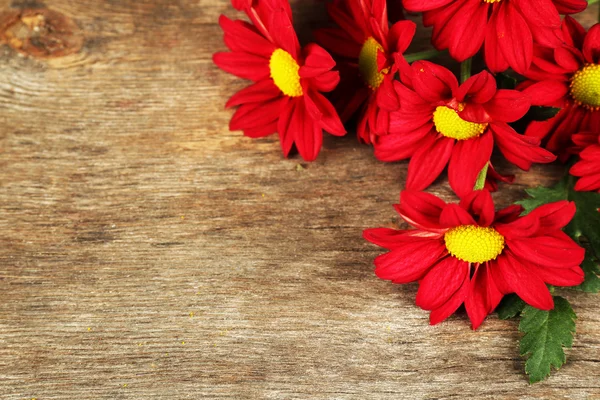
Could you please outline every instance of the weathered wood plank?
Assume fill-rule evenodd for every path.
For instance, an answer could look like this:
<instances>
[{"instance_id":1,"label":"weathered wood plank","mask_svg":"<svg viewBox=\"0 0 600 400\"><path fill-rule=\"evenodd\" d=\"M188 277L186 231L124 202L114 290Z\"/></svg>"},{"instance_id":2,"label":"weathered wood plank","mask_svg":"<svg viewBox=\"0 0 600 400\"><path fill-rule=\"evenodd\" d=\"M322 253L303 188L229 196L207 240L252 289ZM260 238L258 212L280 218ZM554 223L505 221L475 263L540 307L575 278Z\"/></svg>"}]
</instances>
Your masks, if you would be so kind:
<instances>
[{"instance_id":1,"label":"weathered wood plank","mask_svg":"<svg viewBox=\"0 0 600 400\"><path fill-rule=\"evenodd\" d=\"M219 14L236 15L226 0L53 1L46 4L74 20L82 32L83 46L80 52L58 58L26 58L7 46L0 47L0 379L0 396L7 399L228 398L269 398L352 399L419 398L600 398L600 319L596 296L566 292L579 316L578 333L567 365L545 383L528 386L518 357L516 323L491 318L475 333L461 315L433 328L427 324L427 314L414 305L416 286L397 286L378 280L372 273L372 259L381 252L361 239L362 228L398 223L390 204L396 203L406 172L406 163L383 165L374 159L369 148L358 145L352 137L326 141L322 154L314 164L282 159L276 139L251 140L226 128L231 112L222 109L226 99L245 84L213 67L210 54L224 49L216 22ZM524 187L554 182L559 166L536 167L528 174L517 171L517 183L494 196L501 206L522 196ZM299 26L309 26L321 18L316 7L297 5ZM431 190L449 199L452 193L441 180ZM2 0L0 11L28 3ZM598 8L588 11L587 26L591 24Z\"/></svg>"}]
</instances>

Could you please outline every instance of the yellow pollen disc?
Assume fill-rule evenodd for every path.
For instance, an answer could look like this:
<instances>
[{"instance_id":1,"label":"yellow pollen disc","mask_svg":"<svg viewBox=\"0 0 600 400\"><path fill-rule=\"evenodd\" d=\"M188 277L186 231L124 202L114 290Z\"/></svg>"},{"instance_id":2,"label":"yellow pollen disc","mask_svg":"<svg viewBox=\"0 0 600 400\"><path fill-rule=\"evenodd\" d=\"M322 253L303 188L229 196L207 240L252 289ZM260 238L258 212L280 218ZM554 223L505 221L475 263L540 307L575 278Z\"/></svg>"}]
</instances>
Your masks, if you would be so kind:
<instances>
[{"instance_id":1,"label":"yellow pollen disc","mask_svg":"<svg viewBox=\"0 0 600 400\"><path fill-rule=\"evenodd\" d=\"M498 3L502 0L483 0L483 2L490 3Z\"/></svg>"},{"instance_id":2,"label":"yellow pollen disc","mask_svg":"<svg viewBox=\"0 0 600 400\"><path fill-rule=\"evenodd\" d=\"M362 46L359 56L358 65L359 63L359 71L366 84L372 89L377 89L383 80L385 75L389 72L389 68L386 68L381 71L378 71L377 60L377 55L378 51L384 51L383 47L372 37L369 37Z\"/></svg>"},{"instance_id":3,"label":"yellow pollen disc","mask_svg":"<svg viewBox=\"0 0 600 400\"><path fill-rule=\"evenodd\" d=\"M600 64L587 64L573 75L570 86L570 92L576 103L591 110L600 110Z\"/></svg>"},{"instance_id":4,"label":"yellow pollen disc","mask_svg":"<svg viewBox=\"0 0 600 400\"><path fill-rule=\"evenodd\" d=\"M303 92L300 82L299 70L299 66L292 56L284 50L280 49L276 49L271 55L269 64L270 70L270 75L277 87L286 95L292 97L302 96Z\"/></svg>"},{"instance_id":5,"label":"yellow pollen disc","mask_svg":"<svg viewBox=\"0 0 600 400\"><path fill-rule=\"evenodd\" d=\"M446 233L444 237L446 248L451 255L463 261L473 263L483 263L497 258L503 251L505 242L504 237L493 228L489 227L482 227L474 225L464 225L449 229Z\"/></svg>"},{"instance_id":6,"label":"yellow pollen disc","mask_svg":"<svg viewBox=\"0 0 600 400\"><path fill-rule=\"evenodd\" d=\"M436 130L445 137L452 138L458 140L467 140L478 136L484 133L488 125L487 123L475 123L463 120L454 109L446 106L438 106L433 114L433 120Z\"/></svg>"}]
</instances>

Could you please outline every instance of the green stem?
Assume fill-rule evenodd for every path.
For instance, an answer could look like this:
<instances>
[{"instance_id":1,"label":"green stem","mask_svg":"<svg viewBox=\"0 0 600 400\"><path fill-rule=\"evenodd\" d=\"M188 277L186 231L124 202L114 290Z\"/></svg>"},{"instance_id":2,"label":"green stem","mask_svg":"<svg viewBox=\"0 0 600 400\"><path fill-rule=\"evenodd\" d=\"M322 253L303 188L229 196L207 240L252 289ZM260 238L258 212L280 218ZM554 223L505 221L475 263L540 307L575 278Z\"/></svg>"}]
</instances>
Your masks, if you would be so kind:
<instances>
[{"instance_id":1,"label":"green stem","mask_svg":"<svg viewBox=\"0 0 600 400\"><path fill-rule=\"evenodd\" d=\"M432 49L410 54L405 54L404 56L407 62L411 63L415 61L429 59L433 58L442 53L442 51L437 51L439 50Z\"/></svg>"},{"instance_id":2,"label":"green stem","mask_svg":"<svg viewBox=\"0 0 600 400\"><path fill-rule=\"evenodd\" d=\"M471 72L472 58L470 58L461 63L461 83L463 83L471 76Z\"/></svg>"},{"instance_id":3,"label":"green stem","mask_svg":"<svg viewBox=\"0 0 600 400\"><path fill-rule=\"evenodd\" d=\"M488 163L486 163L482 170L480 172L478 176L473 191L480 190L484 189L488 169L489 165L489 161Z\"/></svg>"}]
</instances>

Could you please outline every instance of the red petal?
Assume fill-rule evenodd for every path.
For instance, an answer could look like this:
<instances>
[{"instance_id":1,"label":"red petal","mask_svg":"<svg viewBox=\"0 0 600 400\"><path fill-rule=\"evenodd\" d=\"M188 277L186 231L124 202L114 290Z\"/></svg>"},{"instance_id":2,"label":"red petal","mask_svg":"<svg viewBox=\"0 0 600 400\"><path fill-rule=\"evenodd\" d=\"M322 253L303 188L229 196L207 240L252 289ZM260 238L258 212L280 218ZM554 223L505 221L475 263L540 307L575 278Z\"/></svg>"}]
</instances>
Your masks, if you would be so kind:
<instances>
[{"instance_id":1,"label":"red petal","mask_svg":"<svg viewBox=\"0 0 600 400\"><path fill-rule=\"evenodd\" d=\"M435 240L441 238L440 234L414 229L406 230L399 230L387 228L374 228L372 229L367 229L363 231L363 237L367 240L381 247L391 250L401 247L410 242L427 241Z\"/></svg>"},{"instance_id":2,"label":"red petal","mask_svg":"<svg viewBox=\"0 0 600 400\"><path fill-rule=\"evenodd\" d=\"M598 171L599 171L598 166L600 165L600 161L596 162L592 162L585 160L581 160L574 164L568 172L572 175L582 177L582 176L593 175Z\"/></svg>"},{"instance_id":3,"label":"red petal","mask_svg":"<svg viewBox=\"0 0 600 400\"><path fill-rule=\"evenodd\" d=\"M494 222L495 212L494 202L488 190L477 190L461 199L460 206L469 212L470 215L478 216L477 225L485 227L489 226Z\"/></svg>"},{"instance_id":4,"label":"red petal","mask_svg":"<svg viewBox=\"0 0 600 400\"><path fill-rule=\"evenodd\" d=\"M533 41L531 33L526 22L518 11L514 7L511 2L506 2L502 1L498 10L496 25L496 30L498 45L504 57L509 65L517 72L521 74L525 73L531 64L533 56Z\"/></svg>"},{"instance_id":5,"label":"red petal","mask_svg":"<svg viewBox=\"0 0 600 400\"><path fill-rule=\"evenodd\" d=\"M511 205L497 212L496 213L495 222L506 224L517 220L522 212L525 211L523 207L519 205Z\"/></svg>"},{"instance_id":6,"label":"red petal","mask_svg":"<svg viewBox=\"0 0 600 400\"><path fill-rule=\"evenodd\" d=\"M287 52L296 60L298 60L300 49L300 47L297 36L289 16L284 8L280 8L273 11L271 17L270 32L275 43L281 48Z\"/></svg>"},{"instance_id":7,"label":"red petal","mask_svg":"<svg viewBox=\"0 0 600 400\"><path fill-rule=\"evenodd\" d=\"M495 226L496 230L505 237L512 238L520 238L529 237L535 234L538 230L541 222L535 218L529 218L525 217L521 217L508 222L502 221L496 221L498 222ZM509 219L514 216L508 214Z\"/></svg>"},{"instance_id":8,"label":"red petal","mask_svg":"<svg viewBox=\"0 0 600 400\"><path fill-rule=\"evenodd\" d=\"M346 131L333 105L321 94L312 90L307 92L304 98L307 111L314 122L331 134L338 136L342 136L346 134Z\"/></svg>"},{"instance_id":9,"label":"red petal","mask_svg":"<svg viewBox=\"0 0 600 400\"><path fill-rule=\"evenodd\" d=\"M244 79L248 79L254 81L259 81L270 77L269 61L262 57L245 53L234 53L222 52L213 54L213 61L218 67L227 72Z\"/></svg>"},{"instance_id":10,"label":"red petal","mask_svg":"<svg viewBox=\"0 0 600 400\"><path fill-rule=\"evenodd\" d=\"M303 52L305 55L305 61L303 66L299 70L299 74L301 78L310 78L318 76L327 72L334 68L336 64L330 54L323 48L313 43L311 43L304 47Z\"/></svg>"},{"instance_id":11,"label":"red petal","mask_svg":"<svg viewBox=\"0 0 600 400\"><path fill-rule=\"evenodd\" d=\"M511 90L499 89L490 101L484 104L484 107L493 120L504 122L513 122L521 118L526 114L530 107L530 101L527 96L520 92L515 90Z\"/></svg>"},{"instance_id":12,"label":"red petal","mask_svg":"<svg viewBox=\"0 0 600 400\"><path fill-rule=\"evenodd\" d=\"M388 36L389 40L389 48L394 52L404 53L408 48L415 34L416 30L416 24L411 21L404 20L396 22L391 28Z\"/></svg>"},{"instance_id":13,"label":"red petal","mask_svg":"<svg viewBox=\"0 0 600 400\"><path fill-rule=\"evenodd\" d=\"M309 83L308 86L312 87L320 92L330 92L334 90L337 86L340 81L339 71L329 71L320 75L309 79Z\"/></svg>"},{"instance_id":14,"label":"red petal","mask_svg":"<svg viewBox=\"0 0 600 400\"><path fill-rule=\"evenodd\" d=\"M269 102L257 103L249 103L241 105L236 111L231 120L229 126L230 130L245 130L251 128L258 128L266 124L269 124L277 120L285 102L285 97L280 97Z\"/></svg>"},{"instance_id":15,"label":"red petal","mask_svg":"<svg viewBox=\"0 0 600 400\"><path fill-rule=\"evenodd\" d=\"M435 264L431 269L419 283L419 287L416 298L416 305L426 310L432 310L438 308L448 301L453 294L461 288L466 273L464 271L469 269L469 264L452 257L447 257Z\"/></svg>"},{"instance_id":16,"label":"red petal","mask_svg":"<svg viewBox=\"0 0 600 400\"><path fill-rule=\"evenodd\" d=\"M488 123L492 121L492 117L488 113L483 105L475 103L466 103L462 111L458 111L458 115L459 115L461 119L471 122L480 123Z\"/></svg>"},{"instance_id":17,"label":"red petal","mask_svg":"<svg viewBox=\"0 0 600 400\"><path fill-rule=\"evenodd\" d=\"M492 264L485 263L477 268L471 280L471 289L465 301L465 307L472 324L472 329L477 329L488 315L492 313L502 299L503 295L498 289L491 274L490 269L496 267Z\"/></svg>"},{"instance_id":18,"label":"red petal","mask_svg":"<svg viewBox=\"0 0 600 400\"><path fill-rule=\"evenodd\" d=\"M439 219L442 211L446 204L444 201L433 195L425 192L415 192L408 190L403 190L400 195L400 204L394 207L403 219L411 225L417 228L429 231L436 231L440 233L445 233L446 229L441 228L439 224Z\"/></svg>"},{"instance_id":19,"label":"red petal","mask_svg":"<svg viewBox=\"0 0 600 400\"><path fill-rule=\"evenodd\" d=\"M539 223L539 227L535 235L543 235L560 230L566 226L572 219L576 211L575 203L564 200L542 205L538 207L522 218L528 218L537 220Z\"/></svg>"},{"instance_id":20,"label":"red petal","mask_svg":"<svg viewBox=\"0 0 600 400\"><path fill-rule=\"evenodd\" d=\"M394 87L399 99L399 101L402 106L402 114L410 114L414 119L414 114L418 114L421 118L426 116L431 119L436 106L424 100L414 91L410 89L403 84L397 81L394 81Z\"/></svg>"},{"instance_id":21,"label":"red petal","mask_svg":"<svg viewBox=\"0 0 600 400\"><path fill-rule=\"evenodd\" d=\"M410 242L383 255L377 257L374 262L376 266L375 273L380 279L390 280L395 283L407 283L415 281L421 278L433 264L437 262L439 258L443 256L446 251L445 246L438 240L431 240L427 241Z\"/></svg>"},{"instance_id":22,"label":"red petal","mask_svg":"<svg viewBox=\"0 0 600 400\"><path fill-rule=\"evenodd\" d=\"M307 161L313 161L318 156L322 143L322 128L309 116L303 101L298 101L293 114L292 114L290 126L293 127L294 141L299 152L303 159Z\"/></svg>"},{"instance_id":23,"label":"red petal","mask_svg":"<svg viewBox=\"0 0 600 400\"><path fill-rule=\"evenodd\" d=\"M586 0L554 0L558 11L561 14L573 14L581 12L585 10L588 4Z\"/></svg>"},{"instance_id":24,"label":"red petal","mask_svg":"<svg viewBox=\"0 0 600 400\"><path fill-rule=\"evenodd\" d=\"M589 29L584 41L583 48L583 53L585 58L588 63L592 63L596 64L600 63L600 23L597 23Z\"/></svg>"},{"instance_id":25,"label":"red petal","mask_svg":"<svg viewBox=\"0 0 600 400\"><path fill-rule=\"evenodd\" d=\"M580 178L577 182L575 186L575 191L596 191L600 192L600 173L595 175L585 176Z\"/></svg>"},{"instance_id":26,"label":"red petal","mask_svg":"<svg viewBox=\"0 0 600 400\"><path fill-rule=\"evenodd\" d=\"M243 132L245 136L253 138L259 138L267 136L277 132L277 121L273 121L273 122L253 128L244 128Z\"/></svg>"},{"instance_id":27,"label":"red petal","mask_svg":"<svg viewBox=\"0 0 600 400\"><path fill-rule=\"evenodd\" d=\"M570 268L552 268L532 266L528 266L531 270L545 282L548 284L559 286L575 286L580 284L585 280L585 275L583 271L578 265Z\"/></svg>"},{"instance_id":28,"label":"red petal","mask_svg":"<svg viewBox=\"0 0 600 400\"><path fill-rule=\"evenodd\" d=\"M456 94L456 97L459 102L463 102L468 97L468 102L479 103L485 103L492 99L495 93L496 95L497 86L493 75L486 71L481 72L472 76L463 83L460 86Z\"/></svg>"},{"instance_id":29,"label":"red petal","mask_svg":"<svg viewBox=\"0 0 600 400\"><path fill-rule=\"evenodd\" d=\"M573 18L569 16L565 16L562 25L562 29L563 35L567 44L576 48L581 49L583 45L584 37L585 39L586 32L585 28L577 21ZM586 1L582 0L582 1L587 7ZM559 0L554 0L558 3L562 2ZM562 12L563 14L567 14L567 12ZM571 0L566 0L567 2Z\"/></svg>"},{"instance_id":30,"label":"red petal","mask_svg":"<svg viewBox=\"0 0 600 400\"><path fill-rule=\"evenodd\" d=\"M568 87L565 82L553 80L544 80L546 81L537 82L523 90L523 93L530 97L532 105L538 105L551 106L568 94Z\"/></svg>"},{"instance_id":31,"label":"red petal","mask_svg":"<svg viewBox=\"0 0 600 400\"><path fill-rule=\"evenodd\" d=\"M282 112L279 119L277 132L278 132L280 139L280 143L284 156L287 158L294 142L295 135L294 130L298 128L292 124L292 116L294 116L296 105L302 101L295 98L284 97L286 102L282 108Z\"/></svg>"},{"instance_id":32,"label":"red petal","mask_svg":"<svg viewBox=\"0 0 600 400\"><path fill-rule=\"evenodd\" d=\"M507 69L509 65L500 48L499 41L500 35L497 31L497 26L498 13L494 11L488 23L484 45L484 55L486 64L492 73L502 72Z\"/></svg>"},{"instance_id":33,"label":"red petal","mask_svg":"<svg viewBox=\"0 0 600 400\"><path fill-rule=\"evenodd\" d=\"M453 58L461 62L474 55L479 51L484 41L486 32L488 16L488 9L487 4L482 4L477 1L468 1L463 3L458 13L449 21L446 29L451 30L452 34L450 41L449 51Z\"/></svg>"},{"instance_id":34,"label":"red petal","mask_svg":"<svg viewBox=\"0 0 600 400\"><path fill-rule=\"evenodd\" d=\"M406 10L418 12L432 10L443 6L452 2L454 0L430 0L426 1L420 0L403 0L402 3Z\"/></svg>"},{"instance_id":35,"label":"red petal","mask_svg":"<svg viewBox=\"0 0 600 400\"><path fill-rule=\"evenodd\" d=\"M584 148L588 147L600 142L600 134L592 132L580 132L572 136L572 141L578 146Z\"/></svg>"},{"instance_id":36,"label":"red petal","mask_svg":"<svg viewBox=\"0 0 600 400\"><path fill-rule=\"evenodd\" d=\"M560 28L561 21L560 16L553 3L552 0L512 0L527 22L534 26L538 26L556 28Z\"/></svg>"},{"instance_id":37,"label":"red petal","mask_svg":"<svg viewBox=\"0 0 600 400\"><path fill-rule=\"evenodd\" d=\"M378 106L383 109L389 112L395 111L399 109L400 105L398 97L393 85L392 76L388 74L383 80L380 85L376 92L376 101Z\"/></svg>"},{"instance_id":38,"label":"red petal","mask_svg":"<svg viewBox=\"0 0 600 400\"><path fill-rule=\"evenodd\" d=\"M418 130L424 134L430 131L429 127L433 127L433 122L432 118L433 112L429 112L421 114L413 114L405 113L405 108L402 108L399 112L391 114L389 128L391 133L404 134L410 134Z\"/></svg>"},{"instance_id":39,"label":"red petal","mask_svg":"<svg viewBox=\"0 0 600 400\"><path fill-rule=\"evenodd\" d=\"M581 54L577 49L565 46L561 46L554 49L554 59L558 65L568 71L574 71L578 70L583 61Z\"/></svg>"},{"instance_id":40,"label":"red petal","mask_svg":"<svg viewBox=\"0 0 600 400\"><path fill-rule=\"evenodd\" d=\"M440 225L450 228L462 225L476 225L476 223L472 216L463 208L457 204L447 204L443 210L440 216Z\"/></svg>"},{"instance_id":41,"label":"red petal","mask_svg":"<svg viewBox=\"0 0 600 400\"><path fill-rule=\"evenodd\" d=\"M471 286L469 280L469 274L470 268L464 268L464 273L462 285L460 287L444 304L434 310L430 314L430 324L434 325L444 320L454 313L463 302L469 293ZM461 261L456 259L453 257L448 257L455 260L454 262L460 263Z\"/></svg>"},{"instance_id":42,"label":"red petal","mask_svg":"<svg viewBox=\"0 0 600 400\"><path fill-rule=\"evenodd\" d=\"M280 96L281 92L279 88L276 87L271 79L266 79L255 83L239 91L230 98L226 104L227 108L247 103L260 102L268 101Z\"/></svg>"},{"instance_id":43,"label":"red petal","mask_svg":"<svg viewBox=\"0 0 600 400\"><path fill-rule=\"evenodd\" d=\"M408 174L405 187L411 190L423 190L432 184L446 166L451 155L454 144L454 140L443 137L433 138L433 140L426 144L413 155L409 163Z\"/></svg>"},{"instance_id":44,"label":"red petal","mask_svg":"<svg viewBox=\"0 0 600 400\"><path fill-rule=\"evenodd\" d=\"M412 64L413 76L412 82L415 90L424 100L431 102L436 102L451 99L458 88L458 81L452 72L445 68L427 61L417 61Z\"/></svg>"},{"instance_id":45,"label":"red petal","mask_svg":"<svg viewBox=\"0 0 600 400\"><path fill-rule=\"evenodd\" d=\"M517 134L513 129L504 123L493 123L489 125L494 135L495 142L506 159L520 168L527 171L530 167L532 162L541 163L549 163L555 161L557 157L550 152L539 147L539 142L533 138L526 136Z\"/></svg>"},{"instance_id":46,"label":"red petal","mask_svg":"<svg viewBox=\"0 0 600 400\"><path fill-rule=\"evenodd\" d=\"M530 305L541 310L548 310L552 309L554 305L552 297L545 284L542 280L515 259L510 252L505 250L504 254L498 257L496 264L506 284L522 299Z\"/></svg>"},{"instance_id":47,"label":"red petal","mask_svg":"<svg viewBox=\"0 0 600 400\"><path fill-rule=\"evenodd\" d=\"M579 246L562 231L558 231L552 234L527 238L514 238L506 237L506 245L518 259L527 261L535 266L557 268L565 268L580 265L584 258L585 254L585 250Z\"/></svg>"},{"instance_id":48,"label":"red petal","mask_svg":"<svg viewBox=\"0 0 600 400\"><path fill-rule=\"evenodd\" d=\"M492 153L494 143L492 133L487 130L484 134L472 139L463 140L457 141L452 152L448 169L448 176L450 185L456 194L460 197L464 197L472 192L480 172L489 161Z\"/></svg>"},{"instance_id":49,"label":"red petal","mask_svg":"<svg viewBox=\"0 0 600 400\"><path fill-rule=\"evenodd\" d=\"M261 56L268 59L275 49L274 45L256 31L256 28L244 21L233 21L222 14L219 18L219 23L225 34L224 40L227 46L234 52L243 52Z\"/></svg>"},{"instance_id":50,"label":"red petal","mask_svg":"<svg viewBox=\"0 0 600 400\"><path fill-rule=\"evenodd\" d=\"M377 136L376 140L373 143L375 156L379 161L389 162L402 160L410 157L421 147L427 134L435 134L435 131L431 132L433 128L433 124L428 124L421 129L401 134L391 133L387 135Z\"/></svg>"}]
</instances>

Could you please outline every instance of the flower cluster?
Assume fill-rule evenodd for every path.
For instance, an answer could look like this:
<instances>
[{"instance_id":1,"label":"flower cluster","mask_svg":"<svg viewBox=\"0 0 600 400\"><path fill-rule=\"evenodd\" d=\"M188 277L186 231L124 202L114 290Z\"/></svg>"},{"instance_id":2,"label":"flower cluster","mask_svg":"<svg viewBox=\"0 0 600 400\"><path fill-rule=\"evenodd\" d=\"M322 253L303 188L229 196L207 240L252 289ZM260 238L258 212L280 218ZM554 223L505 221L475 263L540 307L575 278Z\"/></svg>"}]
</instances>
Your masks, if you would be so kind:
<instances>
[{"instance_id":1,"label":"flower cluster","mask_svg":"<svg viewBox=\"0 0 600 400\"><path fill-rule=\"evenodd\" d=\"M463 304L475 330L508 294L516 293L525 303L540 310L553 309L553 298L546 286L579 286L589 274L581 269L584 258L594 264L600 255L600 243L580 239L581 229L570 237L564 230L578 213L588 212L572 201L542 201L526 211L516 204L496 212L490 192L498 190L500 183L513 183L514 175L501 175L495 166L509 163L527 172L534 163L571 162L568 169L576 191L600 192L600 23L587 30L569 15L586 10L587 0L353 0L333 0L323 3L331 23L314 31L315 42L301 47L292 23L292 13L287 0L231 0L234 8L245 13L249 22L221 16L220 23L229 52L215 53L213 62L224 71L254 82L231 97L225 107L237 107L230 123L230 130L242 130L247 137L260 138L277 132L285 158L295 150L308 162L316 159L321 148L323 130L339 137L355 129L359 142L372 146L377 159L384 162L408 161L408 173L397 212L412 229L398 230L383 228L365 230L364 238L390 251L374 260L378 277L397 283L419 282L416 304L429 312L432 325L444 320ZM404 19L402 4L407 11L421 13L424 25L433 27L431 42L435 50L407 54L416 30L416 23ZM450 204L424 191L447 170L448 183L460 200ZM460 81L451 70L429 60L446 51L460 66ZM494 148L506 162L492 164ZM589 207L595 220L600 203ZM475 74L472 65L484 66ZM560 200L560 193L548 197Z\"/></svg>"},{"instance_id":2,"label":"flower cluster","mask_svg":"<svg viewBox=\"0 0 600 400\"><path fill-rule=\"evenodd\" d=\"M262 137L278 132L284 155L288 155L294 144L303 158L307 160L314 160L320 151L323 129L338 137L347 133L331 103L322 93L332 91L339 83L339 73L333 70L335 62L323 48L313 43L301 48L292 24L291 11L287 2L276 0L260 0L256 1L236 1L233 5L245 12L254 24L239 20L233 21L222 15L219 22L225 34L225 43L231 51L214 55L213 60L220 68L239 77L255 82L231 97L227 103L227 107L239 106L230 122L230 129L243 131L245 135L254 138Z\"/></svg>"},{"instance_id":3,"label":"flower cluster","mask_svg":"<svg viewBox=\"0 0 600 400\"><path fill-rule=\"evenodd\" d=\"M485 317L493 311L505 294L516 293L526 302L539 309L546 310L553 308L553 300L545 284L572 286L582 283L585 274L579 266L584 257L584 250L561 230L572 218L575 212L574 203L564 201L545 205L520 218L523 209L519 206L510 206L496 213L490 193L485 190L472 192L457 204L447 204L442 200L428 193L408 191L401 192L401 201L396 210L405 221L416 229L400 230L382 228L365 230L364 238L391 251L375 259L377 277L399 283L420 282L416 300L418 306L429 311L431 324L439 323L453 313L463 302L474 330L481 324Z\"/></svg>"}]
</instances>

